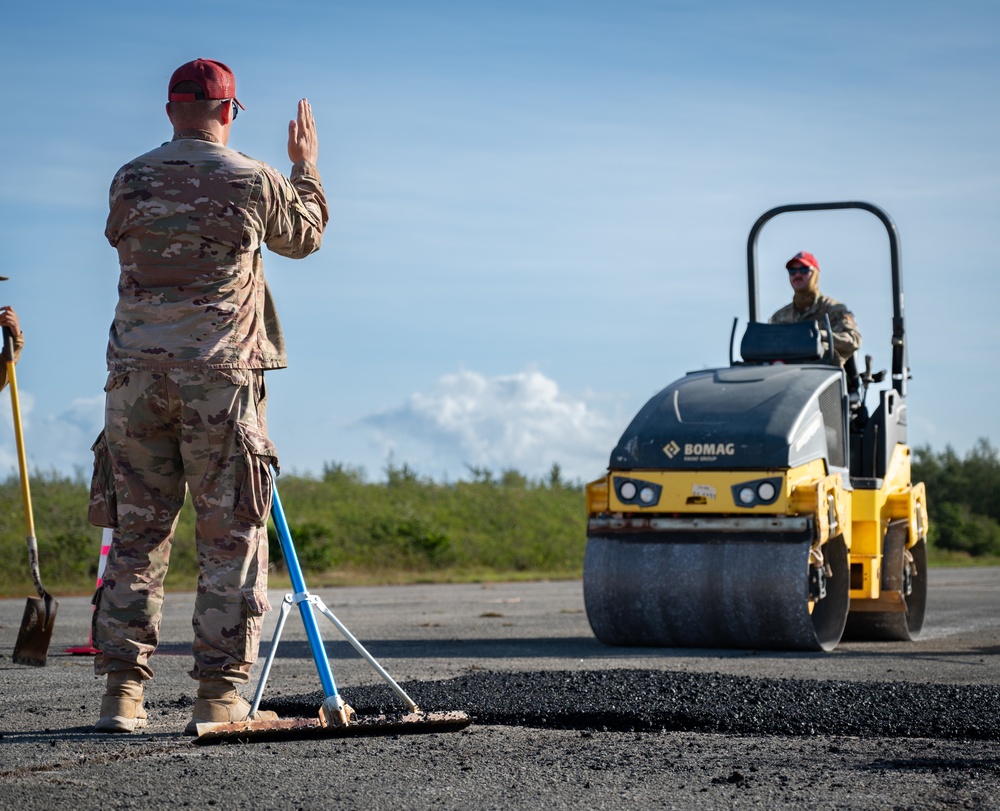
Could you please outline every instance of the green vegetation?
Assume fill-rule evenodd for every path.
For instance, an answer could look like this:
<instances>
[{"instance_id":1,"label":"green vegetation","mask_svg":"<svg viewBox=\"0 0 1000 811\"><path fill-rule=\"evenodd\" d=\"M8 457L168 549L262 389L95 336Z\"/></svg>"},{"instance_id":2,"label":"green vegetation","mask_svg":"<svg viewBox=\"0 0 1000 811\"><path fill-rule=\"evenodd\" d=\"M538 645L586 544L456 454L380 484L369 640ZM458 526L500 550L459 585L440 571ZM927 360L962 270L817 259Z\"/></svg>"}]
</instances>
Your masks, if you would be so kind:
<instances>
[{"instance_id":1,"label":"green vegetation","mask_svg":"<svg viewBox=\"0 0 1000 811\"><path fill-rule=\"evenodd\" d=\"M286 516L311 587L350 584L568 578L580 577L586 538L584 490L580 484L564 482L557 464L543 480L532 480L511 469L495 474L486 468L469 468L471 480L443 484L419 477L409 466L387 466L385 482L368 482L359 469L331 463L320 477L284 475L278 481ZM914 451L913 480L926 482L931 520L931 561L935 564L1000 563L1000 457L984 438L962 459L950 447L938 454L923 446ZM101 530L86 523L89 484L80 473L73 479L52 472L33 475L31 486L43 581L52 594L85 594L92 590L97 576ZM24 518L19 481L15 475L0 485L0 592L4 597L33 595L24 542ZM167 587L180 590L193 589L196 578L193 511L186 505L178 524ZM287 585L276 535L269 530L273 586Z\"/></svg>"},{"instance_id":2,"label":"green vegetation","mask_svg":"<svg viewBox=\"0 0 1000 811\"><path fill-rule=\"evenodd\" d=\"M74 479L54 473L32 475L30 483L35 532L39 542L39 553L42 581L50 592L55 585L70 586L75 593L92 589L96 579L102 531L89 525L87 518L89 483L85 484L81 476ZM34 590L28 566L26 546L26 524L19 478L15 474L0 485L0 560L5 561L0 573L0 594L34 596Z\"/></svg>"},{"instance_id":3,"label":"green vegetation","mask_svg":"<svg viewBox=\"0 0 1000 811\"><path fill-rule=\"evenodd\" d=\"M915 449L912 467L912 480L925 482L928 493L928 507L930 520L929 539L932 546L941 553L941 560L966 560L970 557L1000 563L1000 454L984 437L961 459L949 445L943 452L936 453L926 446Z\"/></svg>"},{"instance_id":4,"label":"green vegetation","mask_svg":"<svg viewBox=\"0 0 1000 811\"><path fill-rule=\"evenodd\" d=\"M388 466L385 483L366 483L359 470L339 465L327 465L321 480L299 477L279 478L281 499L301 563L305 571L318 573L319 582L407 582L580 576L585 542L585 521L582 486L563 483L556 466L546 481L531 481L515 471L505 471L496 479L490 470L471 468L473 480L444 484L422 479L405 464L401 467ZM269 533L271 560L281 561L278 541L272 527Z\"/></svg>"},{"instance_id":5,"label":"green vegetation","mask_svg":"<svg viewBox=\"0 0 1000 811\"><path fill-rule=\"evenodd\" d=\"M360 470L337 464L327 465L321 477L283 475L278 478L279 493L299 557L311 587L341 584L471 581L580 577L586 536L583 486L564 481L556 464L544 480L533 481L511 469L496 475L486 468L469 468L472 480L441 484L418 476L408 465L386 468L386 482L368 483ZM97 575L102 530L86 524L89 482L50 474L33 475L31 485L43 583L50 592L65 595L92 591ZM0 595L13 596L33 594L26 558L20 488L16 476L0 485L0 555L8 564L0 574ZM179 519L166 587L193 590L197 573L193 511L187 503ZM269 527L272 584L279 587L287 583L276 533Z\"/></svg>"}]
</instances>

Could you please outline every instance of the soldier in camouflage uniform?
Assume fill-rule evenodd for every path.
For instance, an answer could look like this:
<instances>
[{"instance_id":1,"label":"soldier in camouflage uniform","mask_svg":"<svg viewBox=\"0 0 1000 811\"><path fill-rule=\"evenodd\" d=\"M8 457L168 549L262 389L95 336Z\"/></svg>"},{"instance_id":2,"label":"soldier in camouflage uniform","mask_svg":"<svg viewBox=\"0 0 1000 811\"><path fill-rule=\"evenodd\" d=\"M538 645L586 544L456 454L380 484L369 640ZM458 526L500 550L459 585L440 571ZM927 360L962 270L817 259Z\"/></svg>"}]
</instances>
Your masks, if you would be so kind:
<instances>
[{"instance_id":1,"label":"soldier in camouflage uniform","mask_svg":"<svg viewBox=\"0 0 1000 811\"><path fill-rule=\"evenodd\" d=\"M196 513L196 543L200 569L195 610L192 677L200 683L188 733L200 722L245 720L250 707L238 692L257 656L263 615L268 608L266 522L271 504L271 468L278 458L266 432L264 370L286 367L284 340L262 267L262 246L289 258L303 258L319 248L329 212L316 164L318 144L311 108L303 98L289 127L290 180L269 166L226 147L239 108L232 71L222 63L201 58L177 68L169 83L167 113L174 129L174 139L124 165L112 181L106 235L120 259L119 298L109 338L105 429L94 444L95 472L91 493L90 521L115 530L94 612L95 672L108 678L96 730L129 732L146 725L142 683L154 676L148 660L157 645L165 576L177 517L189 490Z\"/></svg>"},{"instance_id":2,"label":"soldier in camouflage uniform","mask_svg":"<svg viewBox=\"0 0 1000 811\"><path fill-rule=\"evenodd\" d=\"M794 291L793 302L780 309L771 316L770 323L792 323L814 319L825 332L825 316L829 315L835 353L842 367L861 345L861 336L852 313L846 305L822 294L819 289L819 267L815 256L807 252L799 252L786 263L790 283Z\"/></svg>"}]
</instances>

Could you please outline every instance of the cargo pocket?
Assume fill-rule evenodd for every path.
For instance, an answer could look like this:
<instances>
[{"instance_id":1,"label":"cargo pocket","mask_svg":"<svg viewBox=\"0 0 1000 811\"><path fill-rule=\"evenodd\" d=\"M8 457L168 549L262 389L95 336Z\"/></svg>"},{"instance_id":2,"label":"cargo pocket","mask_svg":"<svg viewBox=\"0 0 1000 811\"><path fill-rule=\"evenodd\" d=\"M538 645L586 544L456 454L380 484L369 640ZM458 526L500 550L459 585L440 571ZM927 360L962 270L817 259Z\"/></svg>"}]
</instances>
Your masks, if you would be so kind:
<instances>
[{"instance_id":1,"label":"cargo pocket","mask_svg":"<svg viewBox=\"0 0 1000 811\"><path fill-rule=\"evenodd\" d=\"M109 528L117 528L117 500L112 462L104 431L102 431L92 446L94 457L94 466L88 510L88 521L95 526Z\"/></svg>"},{"instance_id":2,"label":"cargo pocket","mask_svg":"<svg viewBox=\"0 0 1000 811\"><path fill-rule=\"evenodd\" d=\"M234 519L262 527L266 523L271 507L273 488L270 468L274 466L277 470L277 460L275 448L267 436L260 431L242 424L238 429L241 448L240 456L236 461L236 492L234 508Z\"/></svg>"},{"instance_id":3,"label":"cargo pocket","mask_svg":"<svg viewBox=\"0 0 1000 811\"><path fill-rule=\"evenodd\" d=\"M237 653L238 658L244 662L253 662L257 659L262 632L264 613L271 608L265 589L256 588L243 590L243 614L241 648Z\"/></svg>"}]
</instances>

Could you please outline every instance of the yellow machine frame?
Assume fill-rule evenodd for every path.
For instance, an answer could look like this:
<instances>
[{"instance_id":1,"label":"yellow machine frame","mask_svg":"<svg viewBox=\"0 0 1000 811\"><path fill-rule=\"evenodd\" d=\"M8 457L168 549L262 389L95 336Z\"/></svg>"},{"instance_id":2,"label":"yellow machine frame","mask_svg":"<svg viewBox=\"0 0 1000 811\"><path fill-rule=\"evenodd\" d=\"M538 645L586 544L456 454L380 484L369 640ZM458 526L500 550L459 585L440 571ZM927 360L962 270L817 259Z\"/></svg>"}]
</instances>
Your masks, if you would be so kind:
<instances>
[{"instance_id":1,"label":"yellow machine frame","mask_svg":"<svg viewBox=\"0 0 1000 811\"><path fill-rule=\"evenodd\" d=\"M851 576L851 611L890 610L892 604L902 604L899 594L882 593L883 544L890 522L904 519L908 524L907 550L926 536L928 524L924 483L910 484L910 448L899 444L895 449L879 489L846 489L841 475L828 473L823 459L786 470L693 471L653 470L614 471L586 486L589 529L594 530L603 526L656 529L664 521L688 523L693 530L711 516L726 520L755 519L771 516L807 518L814 531L814 549L820 552L829 539L841 535L848 550ZM733 497L734 488L744 482L780 476L782 484L775 499L770 504L745 507L737 504ZM658 503L649 507L619 501L612 479L625 476L634 481L647 482L662 489Z\"/></svg>"}]
</instances>

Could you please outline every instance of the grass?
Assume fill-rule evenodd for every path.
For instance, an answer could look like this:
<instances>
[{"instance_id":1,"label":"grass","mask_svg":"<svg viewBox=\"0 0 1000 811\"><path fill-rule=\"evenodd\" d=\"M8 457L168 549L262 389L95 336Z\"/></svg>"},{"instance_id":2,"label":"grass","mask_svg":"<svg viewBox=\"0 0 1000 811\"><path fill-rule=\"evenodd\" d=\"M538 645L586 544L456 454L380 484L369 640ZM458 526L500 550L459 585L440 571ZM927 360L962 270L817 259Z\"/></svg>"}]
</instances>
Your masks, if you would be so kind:
<instances>
[{"instance_id":1,"label":"grass","mask_svg":"<svg viewBox=\"0 0 1000 811\"><path fill-rule=\"evenodd\" d=\"M282 502L299 558L312 589L321 586L560 579L580 577L586 538L583 488L560 481L557 473L545 481L531 481L512 471L495 478L487 471L479 471L475 481L442 484L419 478L406 467L388 470L388 482L368 483L358 471L338 465L329 467L321 478L282 475L278 480ZM66 596L92 593L97 576L102 531L86 523L89 485L81 480L47 473L31 479L42 581L51 593ZM34 592L27 563L23 514L19 484L15 477L0 485L0 558L9 563L0 572L0 596L30 595ZM193 509L187 503L178 521L166 588L178 590L193 590L197 576ZM276 534L269 526L271 585L279 589L288 584Z\"/></svg>"}]
</instances>

